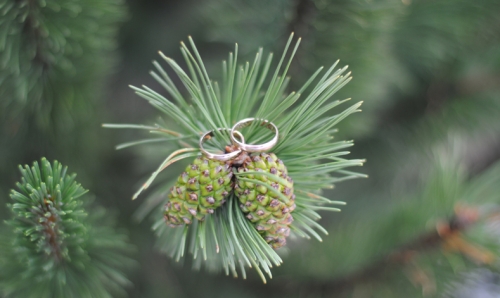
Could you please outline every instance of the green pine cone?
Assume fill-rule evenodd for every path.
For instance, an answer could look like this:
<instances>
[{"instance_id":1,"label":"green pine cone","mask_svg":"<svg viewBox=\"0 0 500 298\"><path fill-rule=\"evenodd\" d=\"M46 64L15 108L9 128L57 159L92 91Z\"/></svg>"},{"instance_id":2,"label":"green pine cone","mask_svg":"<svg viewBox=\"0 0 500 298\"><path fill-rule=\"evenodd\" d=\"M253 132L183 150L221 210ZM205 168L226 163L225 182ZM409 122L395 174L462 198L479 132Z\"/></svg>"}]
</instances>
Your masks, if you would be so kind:
<instances>
[{"instance_id":1,"label":"green pine cone","mask_svg":"<svg viewBox=\"0 0 500 298\"><path fill-rule=\"evenodd\" d=\"M276 179L268 175L248 174L238 175L238 178L244 178L262 181L284 196L281 196L272 191L268 187L236 178L235 193L239 200L241 209L266 241L275 249L282 247L286 244L286 238L290 232L289 227L293 220L291 213L295 208L295 196L293 193L293 181L287 174L287 170L283 162L273 153L262 153L249 157L238 169L238 173L251 172L265 172L276 175Z\"/></svg>"},{"instance_id":2,"label":"green pine cone","mask_svg":"<svg viewBox=\"0 0 500 298\"><path fill-rule=\"evenodd\" d=\"M171 187L169 196L170 200L165 206L164 217L167 223L171 226L177 226L185 224L191 224L194 218L203 221L206 215L214 213L215 208L220 207L225 201L226 196L230 193L233 188L233 184L232 179L233 175L231 166L226 163L206 158L202 156L195 159L191 165L187 166L185 170L179 177L175 186Z\"/></svg>"}]
</instances>

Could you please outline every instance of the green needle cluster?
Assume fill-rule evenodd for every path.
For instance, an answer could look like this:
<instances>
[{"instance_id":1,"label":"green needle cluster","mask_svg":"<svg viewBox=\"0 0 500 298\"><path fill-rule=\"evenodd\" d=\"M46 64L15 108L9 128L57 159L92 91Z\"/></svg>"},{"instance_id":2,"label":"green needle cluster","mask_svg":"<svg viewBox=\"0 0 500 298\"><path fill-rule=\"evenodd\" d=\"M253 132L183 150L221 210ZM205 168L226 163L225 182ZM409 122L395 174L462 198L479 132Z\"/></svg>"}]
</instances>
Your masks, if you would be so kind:
<instances>
[{"instance_id":1,"label":"green needle cluster","mask_svg":"<svg viewBox=\"0 0 500 298\"><path fill-rule=\"evenodd\" d=\"M75 174L68 174L67 169L56 161L52 163L43 158L40 163L34 162L33 166L20 167L22 177L17 186L18 190L11 190L11 202L8 206L12 214L11 218L6 222L9 228L1 235L0 248L0 293L6 297L113 297L124 292L124 287L131 284L124 275L125 270L134 264L129 256L132 250L127 235L114 229L114 220L106 213L104 208L93 205L90 199L82 197L86 192L75 180Z\"/></svg>"},{"instance_id":2,"label":"green needle cluster","mask_svg":"<svg viewBox=\"0 0 500 298\"><path fill-rule=\"evenodd\" d=\"M287 86L290 79L287 73L300 41L292 48L293 33L287 42L285 50L274 72L272 68L273 53L264 58L263 50L259 49L252 63L238 64L238 45L222 65L222 80L220 84L210 78L193 40L189 37L190 50L186 44L181 43L181 50L187 65L187 72L172 59L160 54L177 75L187 92L181 91L159 63L155 62L156 71L150 73L165 89L167 97L148 87L132 87L136 93L176 123L178 129L160 123L153 126L126 124L105 124L110 128L130 128L148 130L158 137L125 144L119 148L154 142L167 142L176 150L162 163L136 194L134 198L151 185L161 171L174 162L199 155L198 143L200 135L214 129L214 137L206 143L206 149L222 151L231 143L228 132L217 128L228 128L241 119L253 117L274 122L279 130L279 141L272 151L287 167L289 176L293 179L296 208L293 213L294 221L290 224L291 237L313 237L321 241L318 231L327 234L326 230L317 222L321 217L318 210L340 211L331 204L344 204L321 196L321 189L332 188L334 183L365 176L345 168L363 165L364 160L350 160L342 157L350 152L342 150L353 145L351 141L334 141L335 126L349 115L359 111L360 103L339 109L340 105L349 100L332 100L333 95L352 79L346 67L337 69L337 62L323 73L323 66L315 72L297 92L287 92ZM230 193L226 203L203 221L195 221L191 224L173 228L166 225L161 214L157 212L155 228L158 235L160 248L178 260L188 252L192 253L194 267L199 268L203 264L210 270L223 270L236 276L238 270L246 277L245 267L254 267L265 282L264 271L271 278L271 267L279 265L282 260L240 209L238 198ZM168 191L173 181L164 183L143 205L138 211L139 217L143 217L152 210L163 211L160 207L167 203ZM256 125L251 125L241 130L247 143L255 144L271 138L271 132ZM266 183L256 179L264 188Z\"/></svg>"}]
</instances>

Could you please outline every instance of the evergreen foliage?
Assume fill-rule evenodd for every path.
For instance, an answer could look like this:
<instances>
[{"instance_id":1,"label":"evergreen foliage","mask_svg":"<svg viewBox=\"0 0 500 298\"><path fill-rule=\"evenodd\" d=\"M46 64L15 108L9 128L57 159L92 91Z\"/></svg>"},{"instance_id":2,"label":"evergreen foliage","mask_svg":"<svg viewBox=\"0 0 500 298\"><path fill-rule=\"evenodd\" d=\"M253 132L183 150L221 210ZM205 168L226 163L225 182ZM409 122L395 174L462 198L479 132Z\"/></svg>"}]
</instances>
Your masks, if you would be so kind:
<instances>
[{"instance_id":1,"label":"evergreen foliage","mask_svg":"<svg viewBox=\"0 0 500 298\"><path fill-rule=\"evenodd\" d=\"M115 297L126 291L129 297L398 297L493 297L498 291L500 245L498 239L500 116L500 7L497 0L468 1L462 0L350 0L253 0L127 1L131 17L120 29L119 51L115 51L118 26L124 17L124 1L0 0L0 201L5 202L16 178L16 166L44 157L61 159L79 173L79 181L90 187L101 205L118 208L121 215L116 223L130 232L131 241L137 246L140 265L130 279L134 286L122 278L130 248L124 233L113 228L116 219L109 210L95 205L88 194L74 199L75 216L68 213L60 218L79 218L79 222L70 221L73 230L84 233L78 236L63 233L65 250L70 258L59 268L41 238L39 247L15 225L27 226L27 221L16 220L35 213L11 211L18 202L11 199L11 208L0 208L0 234L0 297L72 297ZM196 237L202 227L192 226L185 236L183 266L157 252L153 246L170 254L182 251L174 235L160 219L168 188L197 153L198 121L192 133L168 116L145 129L160 137L142 141L149 145L116 152L112 148L115 143L137 139L144 130L127 130L119 134L99 127L102 122L141 123L153 116L149 105L140 101L123 84L146 84L153 89L138 88L150 96L154 91L171 100L182 111L197 111L195 119L204 117L177 75L170 78L188 105L182 106L146 74L148 62L159 49L170 54L196 85L188 66L177 52L178 40L189 34L194 37L210 77L220 77L219 90L229 78L229 59L220 73L220 60L238 42L238 61L249 61L248 79L257 45L279 54L293 31L304 39L287 71L294 79L285 78L280 94L288 95L290 90L299 90L318 66L340 59L354 74L355 80L339 89L335 96L364 101L362 114L337 124L336 138L348 137L357 140L350 156L368 159L362 171L371 177L338 183L333 190L324 190L322 196L349 203L338 213L315 211L322 217L317 223L330 233L321 244L295 236L286 246L265 256L271 261L284 260L282 266L272 268L273 279L265 285L252 273L245 280L193 271L192 266L224 271L225 261L230 275L233 261L239 273L245 263L235 263L246 255L236 247L234 256L223 250L229 239L209 234L231 225L227 214L239 215L237 204L227 204L214 215L224 219L205 224L205 238ZM174 150L190 147L193 156L172 164L158 178L146 202L131 201L127 197L142 185L133 185ZM134 211L139 219L150 214L158 223L157 238L147 224L131 221ZM320 73L288 110L301 105L320 77ZM228 141L223 133L206 145L215 150ZM123 57L119 73L107 78L118 57ZM206 254L213 262L204 262L201 241L206 241ZM235 230L235 238L257 240ZM329 117L341 111L334 108L320 117ZM218 239L219 253L214 252L213 239ZM261 69L266 66L266 57L261 57ZM211 129L212 124L203 122L203 129ZM184 138L176 138L174 130L182 133ZM195 259L186 256L190 251L197 254ZM247 218L232 217L233 223ZM297 157L288 156L287 165ZM29 235L41 235L41 229ZM233 114L230 121L240 120ZM75 265L84 264L87 271ZM111 94L107 100L100 95Z\"/></svg>"},{"instance_id":2,"label":"evergreen foliage","mask_svg":"<svg viewBox=\"0 0 500 298\"><path fill-rule=\"evenodd\" d=\"M38 128L45 130L55 129L51 126L54 122L60 130L69 122L74 114L89 112L95 99L100 96L100 86L113 63L109 61L114 59L111 53L115 46L115 37L118 22L123 19L124 11L121 0L111 0L99 1L91 0L63 1L1 0L0 5L2 16L0 20L0 65L2 69L0 76L1 118L7 120L11 126L13 121L18 125L23 125L23 121L33 120Z\"/></svg>"},{"instance_id":3,"label":"evergreen foliage","mask_svg":"<svg viewBox=\"0 0 500 298\"><path fill-rule=\"evenodd\" d=\"M7 221L8 229L2 236L0 251L0 292L7 297L113 297L117 294L124 295L124 287L131 285L123 272L134 264L130 256L132 249L126 234L114 228L115 222L102 207L96 206L87 198L81 198L87 192L75 180L75 174L69 174L66 168L56 161L52 163L43 158L40 163L34 162L33 166L20 167L22 178L17 185L18 191L12 190L11 195L12 202L8 206L13 216Z\"/></svg>"},{"instance_id":4,"label":"evergreen foliage","mask_svg":"<svg viewBox=\"0 0 500 298\"><path fill-rule=\"evenodd\" d=\"M200 55L190 37L191 52L183 42L181 48L190 73L184 72L176 62L160 53L181 80L191 97L192 102L188 101L177 88L171 79L158 63L154 63L158 71L151 74L169 92L170 100L147 87L140 88L132 87L138 94L175 121L179 127L179 131L172 131L171 126L108 125L104 127L145 129L160 136L129 144L125 146L147 142L168 141L179 149L168 156L158 169L136 194L134 198L150 185L159 173L172 163L185 158L193 158L199 154L198 143L200 135L209 130L216 132L211 145L213 150L224 151L225 146L231 144L228 134L217 129L230 127L239 120L250 117L272 121L278 126L280 137L278 143L272 150L285 164L288 169L288 174L294 181L297 208L293 213L294 221L291 226L292 232L297 236L321 240L317 230L327 234L326 230L316 222L320 217L318 210L340 211L339 209L323 205L344 203L332 201L320 195L321 189L332 188L334 183L363 176L345 168L362 165L363 160L349 160L342 157L350 152L340 150L353 146L351 141L332 141L336 125L345 118L358 110L361 103L354 104L337 114L328 116L329 112L348 100L330 100L339 89L350 81L350 73L346 72L347 67L336 69L337 62L321 75L322 67L296 92L285 92L289 81L287 72L300 41L296 43L288 60L284 60L293 38L292 33L275 71L270 71L272 54L264 60L262 48L256 55L253 63L237 65L238 46L223 64L223 79L220 85L209 78ZM179 260L187 250L194 255L194 266L199 268L205 260L210 270L224 269L227 274L231 273L236 277L238 267L245 278L244 267L254 267L265 282L261 269L271 277L270 267L281 264L281 259L262 238L242 213L235 197L231 194L227 204L215 212L214 216L208 216L205 222L198 221L183 228L171 228L166 226L162 217L155 225L160 238L161 248ZM256 143L270 137L270 132L253 125L243 132L248 143ZM146 203L146 209L153 209L155 205L168 203L160 197L166 197L165 186L170 187L173 183L169 182ZM266 186L262 181L252 180L251 182ZM270 81L266 83L268 73L272 74ZM267 90L262 87L268 83ZM297 102L303 96L303 101Z\"/></svg>"},{"instance_id":5,"label":"evergreen foliage","mask_svg":"<svg viewBox=\"0 0 500 298\"><path fill-rule=\"evenodd\" d=\"M304 38L304 44L297 54L300 67L291 68L293 76L302 79L319 64L339 59L349 67L364 87L358 88L352 84L343 89L341 93L353 98L368 99L364 105L365 115L358 121L343 124L343 132L351 136L370 135L384 114L392 114L394 107L403 106L421 108L419 99L427 96L431 102L430 109L444 101L440 93L444 90L436 88L442 84L450 84L449 88L453 90L453 82L465 80L478 72L492 73L498 66L500 54L497 46L499 37L496 28L500 22L498 1L492 0L476 2L459 0L417 1L412 0L352 1L305 0L287 1L244 1L208 0L204 2L197 13L206 25L207 36L212 40L230 44L237 39L244 48L256 44L275 47L285 42L287 35L282 28L294 31ZM420 94L432 81L437 85L430 89L428 94ZM274 16L265 22L260 19L269 13Z\"/></svg>"},{"instance_id":6,"label":"evergreen foliage","mask_svg":"<svg viewBox=\"0 0 500 298\"><path fill-rule=\"evenodd\" d=\"M92 128L100 125L98 117L102 110L102 98L107 82L107 78L117 62L115 50L117 45L118 28L125 16L125 6L122 0L106 0L102 1L88 0L60 1L26 0L0 0L0 144L0 154L3 158L0 169L0 177L5 183L4 189L8 190L14 181L12 171L19 164L27 163L42 156L64 160L73 159L73 153L81 158L74 160L73 166L83 159L98 160L100 147L87 144L102 144L93 140L100 133ZM90 170L89 163L85 163L86 170Z\"/></svg>"}]
</instances>

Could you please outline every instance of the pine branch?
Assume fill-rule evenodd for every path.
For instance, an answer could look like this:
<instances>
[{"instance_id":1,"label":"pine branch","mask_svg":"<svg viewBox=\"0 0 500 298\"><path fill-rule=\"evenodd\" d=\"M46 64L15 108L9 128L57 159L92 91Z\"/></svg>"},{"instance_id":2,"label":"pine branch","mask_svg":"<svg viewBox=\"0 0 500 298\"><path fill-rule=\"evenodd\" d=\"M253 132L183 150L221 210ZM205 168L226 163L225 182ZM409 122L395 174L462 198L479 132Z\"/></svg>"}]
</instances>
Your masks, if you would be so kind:
<instances>
[{"instance_id":1,"label":"pine branch","mask_svg":"<svg viewBox=\"0 0 500 298\"><path fill-rule=\"evenodd\" d=\"M52 122L64 126L67 114L87 113L84 107L88 109L98 96L100 89L94 86L101 84L105 75L109 72L114 60L109 54L114 47L117 24L123 19L124 9L121 0L96 1L92 0L64 1L0 0L0 65L2 69L0 76L0 95L3 99L0 107L2 119L8 120L7 124L22 123L22 118L30 119L43 130L48 130Z\"/></svg>"},{"instance_id":2,"label":"pine branch","mask_svg":"<svg viewBox=\"0 0 500 298\"><path fill-rule=\"evenodd\" d=\"M96 105L102 98L106 79L117 61L114 53L117 43L118 24L124 19L125 8L123 0L76 0L72 1L58 0L45 1L41 0L0 0L0 144L0 155L4 157L0 173L0 179L8 185L15 182L10 169L15 168L19 163L32 160L41 156L50 156L68 160L77 154L80 160L95 160L100 146L90 145L95 144L96 132L89 128L96 126L102 109Z\"/></svg>"},{"instance_id":3,"label":"pine branch","mask_svg":"<svg viewBox=\"0 0 500 298\"><path fill-rule=\"evenodd\" d=\"M104 209L91 203L90 199L80 199L87 191L74 181L76 175L67 173L67 169L56 161L52 164L43 158L40 163L35 162L32 167L20 167L22 177L21 182L17 184L19 191L12 190L11 195L12 203L7 205L12 213L11 219L6 222L9 228L1 237L0 256L0 292L7 297L110 297L117 294L124 294L124 287L131 284L122 272L134 264L129 256L133 250L128 242L128 236L114 228L114 221Z\"/></svg>"},{"instance_id":4,"label":"pine branch","mask_svg":"<svg viewBox=\"0 0 500 298\"><path fill-rule=\"evenodd\" d=\"M331 101L332 96L351 79L347 67L335 69L337 62L319 78L322 67L296 92L287 93L286 88L289 81L287 73L300 41L292 45L293 37L292 33L274 72L270 68L272 55L264 59L262 49L258 51L253 62L238 66L237 61L238 45L223 64L223 80L220 85L209 77L200 54L191 38L188 45L181 43L181 49L189 71L184 71L176 62L160 53L179 78L189 94L189 98L182 94L165 71L155 62L156 71L151 74L168 93L168 99L147 86L140 88L132 87L139 96L147 100L155 107L177 122L179 129L174 138L158 135L159 139L165 139L176 149L152 175L134 197L150 186L171 163L198 156L198 141L201 134L213 129L215 135L207 144L214 150L223 151L231 142L227 131L220 132L217 128L228 128L241 119L251 117L271 120L279 129L280 138L273 151L285 164L294 182L296 208L293 212L292 233L302 237L322 240L317 230L326 234L326 230L316 222L320 217L318 211L338 211L339 209L323 205L336 203L319 195L321 189L333 187L334 182L365 176L345 169L349 167L362 165L364 160L349 160L339 157L349 152L335 152L340 149L352 146L352 142L332 142L335 126L346 117L359 111L359 102L334 115L333 110L346 101ZM167 227L161 214L165 211L160 206L168 203L169 190L175 181L165 182L138 211L142 217L152 210L159 242L159 248L179 261L188 252L193 255L195 269L203 264L211 271L224 271L237 277L238 268L246 277L245 267L254 267L265 282L264 272L271 278L271 267L281 264L281 259L244 215L235 196L231 195L226 198L227 203L201 222L195 221L182 227ZM251 125L241 130L247 143L255 144L270 137L270 132L256 125ZM265 183L247 177L240 180L268 189L286 203L288 198ZM171 128L157 124L153 128L136 125L106 125L104 127L148 129L152 132L160 130L172 132ZM181 137L186 147L177 142ZM189 149L191 154L179 154ZM305 99L299 101L303 93Z\"/></svg>"}]
</instances>

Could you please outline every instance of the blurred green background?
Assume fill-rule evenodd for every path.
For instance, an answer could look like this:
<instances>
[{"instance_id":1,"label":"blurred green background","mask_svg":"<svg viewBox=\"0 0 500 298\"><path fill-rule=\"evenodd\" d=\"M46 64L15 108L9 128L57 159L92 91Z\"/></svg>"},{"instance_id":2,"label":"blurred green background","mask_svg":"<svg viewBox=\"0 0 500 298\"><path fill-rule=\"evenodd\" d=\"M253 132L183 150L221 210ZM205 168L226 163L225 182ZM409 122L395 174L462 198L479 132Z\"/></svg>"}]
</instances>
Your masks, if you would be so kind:
<instances>
[{"instance_id":1,"label":"blurred green background","mask_svg":"<svg viewBox=\"0 0 500 298\"><path fill-rule=\"evenodd\" d=\"M500 252L500 232L496 212L500 199L500 2L493 0L470 1L452 0L366 0L362 1L294 0L234 0L176 1L130 0L120 5L120 17L113 18L118 33L109 32L98 42L110 42L105 56L91 56L90 61L107 65L100 72L82 71L103 66L76 64L75 72L90 81L87 94L76 88L70 105L65 98L33 107L10 104L2 105L0 164L0 203L8 202L8 192L19 178L17 164L29 164L43 156L58 160L78 175L78 181L95 195L100 204L119 214L119 227L128 230L132 243L138 247L135 257L140 265L128 275L135 286L127 289L130 297L500 297L500 278L497 257ZM340 66L348 65L355 78L336 95L335 99L351 98L364 101L363 112L350 117L339 125L338 139L354 139L351 158L366 158L367 164L358 170L369 175L369 179L346 181L324 195L348 203L339 214L324 213L321 222L330 233L321 244L314 240L295 239L281 252L285 264L273 270L274 276L265 286L253 271L246 280L190 270L189 261L180 265L157 251L150 220L136 221L133 215L144 199L132 201L131 197L144 179L167 155L168 151L156 144L115 151L115 145L145 137L136 131L102 129L101 123L151 124L161 115L135 94L127 85L146 85L160 92L161 88L148 73L159 50L181 63L179 42L192 36L213 78L221 78L221 62L238 42L241 62L251 60L258 48L280 54L291 31L302 38L302 44L292 65L290 91L295 90L320 66L329 66L340 58ZM459 232L450 236L435 227L453 226L458 220ZM51 88L54 99L68 83L62 80ZM165 179L176 176L184 165L178 165L162 175ZM3 78L1 100L8 103L11 96ZM472 221L463 220L467 212L474 214ZM82 34L97 34L84 26ZM1 219L7 218L7 210L0 210ZM439 235L426 243L424 237Z\"/></svg>"}]
</instances>

